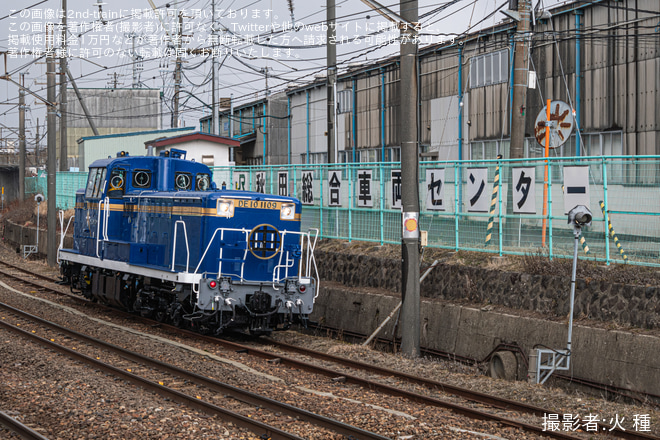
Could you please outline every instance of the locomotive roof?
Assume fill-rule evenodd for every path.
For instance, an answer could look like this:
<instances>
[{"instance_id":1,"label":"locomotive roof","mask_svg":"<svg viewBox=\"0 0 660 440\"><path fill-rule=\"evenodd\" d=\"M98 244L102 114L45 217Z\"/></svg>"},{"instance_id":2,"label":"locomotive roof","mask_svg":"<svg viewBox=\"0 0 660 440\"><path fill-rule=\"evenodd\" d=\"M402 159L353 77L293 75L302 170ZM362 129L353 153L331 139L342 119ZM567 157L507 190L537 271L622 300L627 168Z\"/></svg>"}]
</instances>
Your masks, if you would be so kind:
<instances>
[{"instance_id":1,"label":"locomotive roof","mask_svg":"<svg viewBox=\"0 0 660 440\"><path fill-rule=\"evenodd\" d=\"M112 158L112 157L97 160L90 164L88 168L105 168L112 164L115 161L120 162L123 164L130 164L134 167L152 168L155 163L159 161L177 161L180 163L184 163L190 166L190 171L199 172L211 172L207 165L200 163L177 157L167 156L132 156L126 155Z\"/></svg>"}]
</instances>

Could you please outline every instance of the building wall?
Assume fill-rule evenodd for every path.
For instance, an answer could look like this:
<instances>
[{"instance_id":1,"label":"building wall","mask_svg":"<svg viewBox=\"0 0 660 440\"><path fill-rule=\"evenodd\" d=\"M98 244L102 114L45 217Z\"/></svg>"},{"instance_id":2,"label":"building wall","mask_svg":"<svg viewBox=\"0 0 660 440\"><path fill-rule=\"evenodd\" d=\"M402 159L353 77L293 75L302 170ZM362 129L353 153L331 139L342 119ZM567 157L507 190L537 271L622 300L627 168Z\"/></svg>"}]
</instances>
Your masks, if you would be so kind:
<instances>
[{"instance_id":1,"label":"building wall","mask_svg":"<svg viewBox=\"0 0 660 440\"><path fill-rule=\"evenodd\" d=\"M160 91L156 89L79 89L86 106L100 135L157 130L161 129L161 110ZM80 138L94 136L93 132L75 93L73 89L67 89L67 148L69 167L77 166L78 149L77 142ZM57 126L57 156L60 161L60 121L58 117Z\"/></svg>"},{"instance_id":2,"label":"building wall","mask_svg":"<svg viewBox=\"0 0 660 440\"><path fill-rule=\"evenodd\" d=\"M195 131L195 127L186 127L177 129L139 132L116 135L94 136L82 138L75 148L77 155L76 166L80 168L80 171L87 171L87 167L95 160L106 158L109 156L114 157L119 151L126 151L132 156L142 156L147 155L147 150L145 146L145 142L159 138L179 135ZM69 154L73 154L72 148L69 146Z\"/></svg>"},{"instance_id":3,"label":"building wall","mask_svg":"<svg viewBox=\"0 0 660 440\"><path fill-rule=\"evenodd\" d=\"M327 152L327 91L325 83L319 83L291 95L291 160L293 164L307 163L306 154L310 153L310 163L314 163L317 157Z\"/></svg>"},{"instance_id":4,"label":"building wall","mask_svg":"<svg viewBox=\"0 0 660 440\"><path fill-rule=\"evenodd\" d=\"M174 148L181 150L186 151L186 159L201 163L205 163L210 166L226 166L230 164L229 159L229 146L203 140L193 140L195 141L184 142L174 145L169 145L165 147L159 147L154 150L154 155L159 155L161 151L167 150ZM205 156L213 156L214 160L213 165L203 160Z\"/></svg>"},{"instance_id":5,"label":"building wall","mask_svg":"<svg viewBox=\"0 0 660 440\"><path fill-rule=\"evenodd\" d=\"M660 78L660 34L657 30L660 4L657 0L606 0L596 3L567 4L551 10L552 18L534 22L529 67L537 76L536 87L527 89L527 100L523 108L513 110L525 112L526 151L536 156L540 148L533 139L535 118L545 107L547 99L564 101L578 112L581 140L573 138L562 147L553 151L554 155L575 156L580 143L580 155L624 154L629 155L660 154ZM436 152L444 158L471 159L470 143L484 144L482 157L493 160L498 152L507 157L510 134L512 52L516 24L507 20L449 45L419 48L419 130L421 151ZM381 160L381 150L399 146L398 132L399 80L398 57L375 64L355 67L339 76L338 90L355 89L352 111L338 115L338 147L351 160L353 148L375 152L360 157ZM326 91L323 82L286 91L291 100L292 163L299 163L301 154L325 151L326 109ZM612 144L585 145L591 140L611 134ZM459 136L458 121L461 110L464 124ZM660 181L660 170L649 182ZM463 145L462 156L458 154L459 140ZM635 179L635 169L627 170ZM463 108L458 107L462 95Z\"/></svg>"},{"instance_id":6,"label":"building wall","mask_svg":"<svg viewBox=\"0 0 660 440\"><path fill-rule=\"evenodd\" d=\"M269 114L271 117L267 118L268 147L267 160L268 164L288 164L288 125L287 110L288 100L286 94L279 93L270 98L269 105Z\"/></svg>"}]
</instances>

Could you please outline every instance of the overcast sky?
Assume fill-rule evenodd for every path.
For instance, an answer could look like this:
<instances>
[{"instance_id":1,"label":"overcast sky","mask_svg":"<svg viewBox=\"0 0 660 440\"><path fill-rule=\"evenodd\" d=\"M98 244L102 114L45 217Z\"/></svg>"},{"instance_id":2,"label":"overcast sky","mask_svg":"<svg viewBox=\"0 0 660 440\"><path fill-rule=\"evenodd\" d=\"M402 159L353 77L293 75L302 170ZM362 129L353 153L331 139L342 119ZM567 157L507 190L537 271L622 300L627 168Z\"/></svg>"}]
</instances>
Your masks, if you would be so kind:
<instances>
[{"instance_id":1,"label":"overcast sky","mask_svg":"<svg viewBox=\"0 0 660 440\"><path fill-rule=\"evenodd\" d=\"M183 12L182 48L203 51L197 55L189 55L182 50L184 75L182 79L181 110L182 122L187 126L197 126L199 117L209 113L204 104L211 104L211 52L216 37L215 54L221 64L218 82L220 98L233 94L237 103L263 97L266 85L274 92L293 82L305 83L324 71L326 64L325 0L215 0L217 30L215 38L211 34L213 0L153 0L154 9L149 0L108 0L99 6L96 0L67 0L67 40L70 69L79 87L132 87L135 79L141 87L162 89L167 103L171 102L174 85L173 75L177 46L177 14ZM7 63L1 57L2 75L7 71L16 82L24 72L26 86L41 97L46 97L45 59L42 55L48 46L47 23L61 23L62 0L3 0L0 4L0 51L9 51ZM398 53L398 31L391 28L392 23L359 0L336 0L338 66L343 69L351 63L372 61ZM507 4L509 0L418 0L421 29L420 45L448 41L499 22L505 17L497 9ZM7 81L0 81L0 125L3 139L17 139L18 115L17 101L18 87ZM26 119L28 147L32 146L38 117L41 133L45 134L45 108L36 98L28 97ZM565 2L558 0L532 0L541 8L549 8ZM382 4L399 13L399 2L381 0ZM61 49L61 29L55 29L54 48ZM169 115L164 116L165 129L169 127ZM133 48L140 57L134 64Z\"/></svg>"}]
</instances>

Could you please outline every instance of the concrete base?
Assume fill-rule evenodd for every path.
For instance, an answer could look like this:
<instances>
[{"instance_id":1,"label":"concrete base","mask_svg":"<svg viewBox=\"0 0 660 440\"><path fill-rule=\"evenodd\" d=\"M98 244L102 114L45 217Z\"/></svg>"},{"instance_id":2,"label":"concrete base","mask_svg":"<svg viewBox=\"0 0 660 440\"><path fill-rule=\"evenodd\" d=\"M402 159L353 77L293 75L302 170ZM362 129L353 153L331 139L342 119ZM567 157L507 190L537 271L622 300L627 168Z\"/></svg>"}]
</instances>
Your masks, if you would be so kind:
<instances>
[{"instance_id":1,"label":"concrete base","mask_svg":"<svg viewBox=\"0 0 660 440\"><path fill-rule=\"evenodd\" d=\"M421 307L421 346L471 358L484 359L499 343L516 343L527 353L537 344L557 349L565 348L567 341L567 322L558 322L451 304L444 302L423 299ZM660 338L636 333L574 325L571 369L564 374L638 392L660 395L660 363L658 358L660 351ZM311 319L322 324L368 335L372 333L396 306L401 299L397 296L384 295L327 283L322 285ZM391 339L394 323L389 322L379 336Z\"/></svg>"}]
</instances>

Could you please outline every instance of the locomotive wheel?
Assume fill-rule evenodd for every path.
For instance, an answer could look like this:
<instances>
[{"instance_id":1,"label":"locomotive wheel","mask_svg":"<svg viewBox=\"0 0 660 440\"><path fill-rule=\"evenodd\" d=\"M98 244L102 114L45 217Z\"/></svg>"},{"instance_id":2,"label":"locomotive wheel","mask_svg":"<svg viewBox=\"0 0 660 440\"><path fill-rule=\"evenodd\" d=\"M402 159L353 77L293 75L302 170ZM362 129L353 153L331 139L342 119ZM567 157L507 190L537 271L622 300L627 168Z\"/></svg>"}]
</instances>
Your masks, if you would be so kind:
<instances>
[{"instance_id":1,"label":"locomotive wheel","mask_svg":"<svg viewBox=\"0 0 660 440\"><path fill-rule=\"evenodd\" d=\"M172 325L177 326L175 327L181 328L183 323L182 310L182 306L179 304L177 304L172 312L170 316L170 318Z\"/></svg>"},{"instance_id":2,"label":"locomotive wheel","mask_svg":"<svg viewBox=\"0 0 660 440\"><path fill-rule=\"evenodd\" d=\"M160 309L154 312L154 319L159 322L163 323L167 321L168 315L166 310L162 310Z\"/></svg>"},{"instance_id":3,"label":"locomotive wheel","mask_svg":"<svg viewBox=\"0 0 660 440\"><path fill-rule=\"evenodd\" d=\"M142 306L142 299L140 298L136 298L132 306L132 311L139 314L141 312Z\"/></svg>"}]
</instances>

